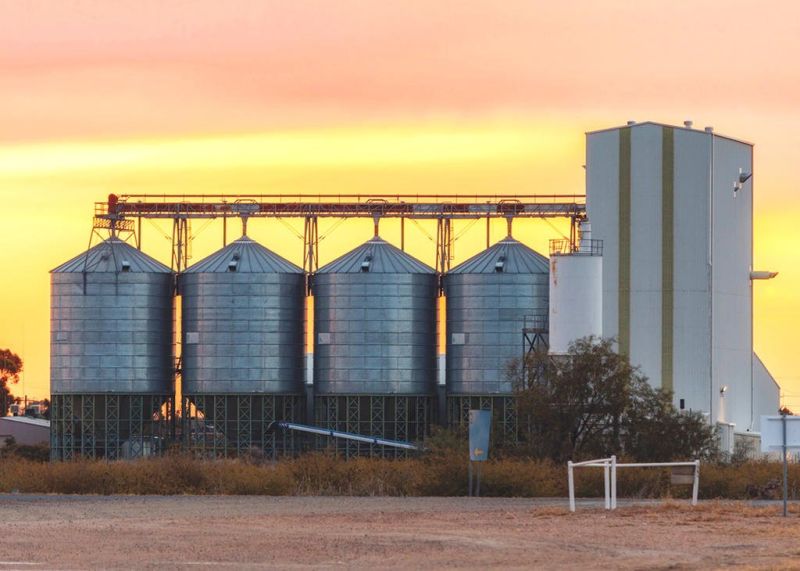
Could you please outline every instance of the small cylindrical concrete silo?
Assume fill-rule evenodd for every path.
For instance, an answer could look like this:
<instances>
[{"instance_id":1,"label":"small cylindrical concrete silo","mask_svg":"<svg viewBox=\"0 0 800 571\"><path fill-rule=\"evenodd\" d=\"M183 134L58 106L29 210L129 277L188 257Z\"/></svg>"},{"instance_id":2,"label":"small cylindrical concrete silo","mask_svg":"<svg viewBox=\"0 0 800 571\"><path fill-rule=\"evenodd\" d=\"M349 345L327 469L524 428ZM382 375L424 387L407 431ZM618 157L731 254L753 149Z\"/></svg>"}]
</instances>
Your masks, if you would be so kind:
<instances>
[{"instance_id":1,"label":"small cylindrical concrete silo","mask_svg":"<svg viewBox=\"0 0 800 571\"><path fill-rule=\"evenodd\" d=\"M54 459L70 459L78 456L114 458L147 455L163 449L166 427L163 418L172 412L175 367L172 341L174 292L173 274L170 269L117 237L113 236L51 271L51 454Z\"/></svg>"},{"instance_id":2,"label":"small cylindrical concrete silo","mask_svg":"<svg viewBox=\"0 0 800 571\"><path fill-rule=\"evenodd\" d=\"M217 456L235 455L256 450L271 457L289 450L295 440L276 437L268 428L276 420L303 421L305 282L303 270L248 237L244 236L188 268L179 277L182 313L182 372L183 408L188 413L184 436L191 448Z\"/></svg>"},{"instance_id":3,"label":"small cylindrical concrete silo","mask_svg":"<svg viewBox=\"0 0 800 571\"><path fill-rule=\"evenodd\" d=\"M542 342L546 338L548 303L548 258L509 236L450 270L444 277L444 288L446 299L446 381L448 420L449 425L467 424L469 409L491 409L508 434L515 432L516 428L512 381L508 374L510 364L521 359L526 351L523 329L537 330Z\"/></svg>"},{"instance_id":4,"label":"small cylindrical concrete silo","mask_svg":"<svg viewBox=\"0 0 800 571\"><path fill-rule=\"evenodd\" d=\"M433 399L436 388L436 320L437 276L435 270L377 236L318 270L313 277L315 336L314 372L315 412L317 424L332 428L402 440L417 440L423 437L431 420ZM355 444L345 448L347 453L361 451Z\"/></svg>"},{"instance_id":5,"label":"small cylindrical concrete silo","mask_svg":"<svg viewBox=\"0 0 800 571\"><path fill-rule=\"evenodd\" d=\"M550 267L549 354L558 355L567 353L571 343L578 339L591 336L598 339L602 337L603 303L602 278L603 264L602 240L592 240L590 222L584 221L580 227L580 240L577 247L572 247L567 240L551 240Z\"/></svg>"}]
</instances>

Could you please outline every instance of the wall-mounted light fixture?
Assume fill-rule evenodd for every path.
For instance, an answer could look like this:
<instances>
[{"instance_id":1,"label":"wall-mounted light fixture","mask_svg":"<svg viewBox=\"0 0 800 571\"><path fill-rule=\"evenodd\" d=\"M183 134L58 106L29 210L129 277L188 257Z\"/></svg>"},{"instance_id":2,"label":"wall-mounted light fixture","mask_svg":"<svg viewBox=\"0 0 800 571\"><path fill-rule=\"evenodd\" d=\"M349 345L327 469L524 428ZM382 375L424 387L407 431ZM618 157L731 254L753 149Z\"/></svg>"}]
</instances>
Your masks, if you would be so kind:
<instances>
[{"instance_id":1,"label":"wall-mounted light fixture","mask_svg":"<svg viewBox=\"0 0 800 571\"><path fill-rule=\"evenodd\" d=\"M734 198L736 198L738 191L742 189L744 184L752 177L752 173L744 172L742 168L739 168L739 175L737 180L735 180L733 184Z\"/></svg>"}]
</instances>

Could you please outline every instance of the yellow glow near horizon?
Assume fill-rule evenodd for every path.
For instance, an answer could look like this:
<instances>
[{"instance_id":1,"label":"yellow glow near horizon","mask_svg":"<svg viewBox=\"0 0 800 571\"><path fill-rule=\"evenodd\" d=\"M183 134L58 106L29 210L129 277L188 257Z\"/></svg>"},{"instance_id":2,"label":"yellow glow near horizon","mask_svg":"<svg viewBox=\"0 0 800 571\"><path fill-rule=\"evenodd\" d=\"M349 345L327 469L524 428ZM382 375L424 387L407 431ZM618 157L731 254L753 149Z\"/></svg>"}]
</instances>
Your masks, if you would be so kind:
<instances>
[{"instance_id":1,"label":"yellow glow near horizon","mask_svg":"<svg viewBox=\"0 0 800 571\"><path fill-rule=\"evenodd\" d=\"M142 169L155 171L189 169L283 168L312 167L341 169L355 166L374 169L397 165L423 165L454 161L515 160L541 154L559 154L575 142L575 137L553 127L530 130L502 124L490 124L472 128L461 126L381 127L349 128L187 138L93 142L59 142L12 146L0 151L0 178L46 177L56 174L63 176L82 171Z\"/></svg>"}]
</instances>

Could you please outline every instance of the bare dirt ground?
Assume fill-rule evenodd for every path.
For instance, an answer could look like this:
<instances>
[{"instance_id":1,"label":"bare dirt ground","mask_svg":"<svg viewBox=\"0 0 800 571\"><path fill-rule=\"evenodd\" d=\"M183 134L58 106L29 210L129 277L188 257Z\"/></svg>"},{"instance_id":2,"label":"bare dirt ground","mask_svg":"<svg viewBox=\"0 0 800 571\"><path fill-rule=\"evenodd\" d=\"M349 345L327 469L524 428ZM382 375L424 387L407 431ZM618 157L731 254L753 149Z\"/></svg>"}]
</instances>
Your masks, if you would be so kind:
<instances>
[{"instance_id":1,"label":"bare dirt ground","mask_svg":"<svg viewBox=\"0 0 800 571\"><path fill-rule=\"evenodd\" d=\"M797 505L788 519L779 518L779 506L751 507L744 503L704 503L693 509L685 503L626 505L611 514L586 503L574 514L568 514L565 500L480 499L458 498L176 497L124 497L0 495L0 569L147 569L165 567L175 569L220 568L240 569L299 568L523 568L702 569L727 568L800 569L800 517Z\"/></svg>"}]
</instances>

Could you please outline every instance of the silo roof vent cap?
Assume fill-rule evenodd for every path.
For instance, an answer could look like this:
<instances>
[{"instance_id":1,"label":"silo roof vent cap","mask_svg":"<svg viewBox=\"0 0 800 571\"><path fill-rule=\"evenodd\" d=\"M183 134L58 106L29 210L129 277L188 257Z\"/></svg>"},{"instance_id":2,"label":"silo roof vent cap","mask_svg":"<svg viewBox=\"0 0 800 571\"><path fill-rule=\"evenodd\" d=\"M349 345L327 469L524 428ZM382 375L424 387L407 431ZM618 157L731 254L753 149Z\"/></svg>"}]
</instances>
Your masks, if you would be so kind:
<instances>
[{"instance_id":1,"label":"silo roof vent cap","mask_svg":"<svg viewBox=\"0 0 800 571\"><path fill-rule=\"evenodd\" d=\"M693 125L693 121L689 120L685 120L684 123L685 128L690 129L692 129Z\"/></svg>"},{"instance_id":2,"label":"silo roof vent cap","mask_svg":"<svg viewBox=\"0 0 800 571\"><path fill-rule=\"evenodd\" d=\"M713 126L706 126L704 130L705 130L706 133L713 133L714 131L714 130Z\"/></svg>"},{"instance_id":3,"label":"silo roof vent cap","mask_svg":"<svg viewBox=\"0 0 800 571\"><path fill-rule=\"evenodd\" d=\"M131 268L131 266L130 261L124 259L121 263L121 268L123 272L129 272Z\"/></svg>"}]
</instances>

